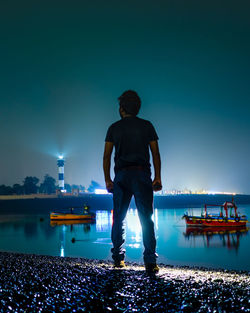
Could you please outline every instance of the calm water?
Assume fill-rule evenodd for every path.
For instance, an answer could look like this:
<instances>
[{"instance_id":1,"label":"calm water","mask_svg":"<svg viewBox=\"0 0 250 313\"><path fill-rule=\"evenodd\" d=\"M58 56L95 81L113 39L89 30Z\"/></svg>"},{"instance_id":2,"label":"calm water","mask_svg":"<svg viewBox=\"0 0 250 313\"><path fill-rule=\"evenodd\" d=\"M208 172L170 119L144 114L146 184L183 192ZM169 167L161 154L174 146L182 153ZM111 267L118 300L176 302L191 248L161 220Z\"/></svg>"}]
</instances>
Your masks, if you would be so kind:
<instances>
[{"instance_id":1,"label":"calm water","mask_svg":"<svg viewBox=\"0 0 250 313\"><path fill-rule=\"evenodd\" d=\"M63 225L51 223L48 215L44 216L0 216L0 251L11 251L25 253L31 253L58 256L69 256L102 259L111 259L110 249L111 245L110 234L111 230L112 218L111 212L98 210L96 212L96 222L92 224L75 224ZM224 231L223 228L215 233L211 231L204 233L198 231L194 232L189 232L181 218L188 209L155 209L154 217L157 239L157 251L159 256L158 261L162 263L174 265L192 265L220 268L244 270L250 270L250 229ZM126 249L127 251L126 260L133 261L142 262L143 245L142 244L141 229L136 210L128 210L127 221ZM250 218L250 205L239 208L240 213L245 214ZM193 209L193 213L200 214L200 209Z\"/></svg>"}]
</instances>

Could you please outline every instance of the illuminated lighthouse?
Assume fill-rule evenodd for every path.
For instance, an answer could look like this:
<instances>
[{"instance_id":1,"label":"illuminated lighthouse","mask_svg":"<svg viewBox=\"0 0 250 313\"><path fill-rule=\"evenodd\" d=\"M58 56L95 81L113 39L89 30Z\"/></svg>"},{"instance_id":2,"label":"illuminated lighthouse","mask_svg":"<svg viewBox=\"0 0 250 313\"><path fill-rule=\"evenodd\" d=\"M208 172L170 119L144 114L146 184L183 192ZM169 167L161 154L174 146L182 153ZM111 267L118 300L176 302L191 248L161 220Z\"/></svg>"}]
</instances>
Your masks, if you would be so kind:
<instances>
[{"instance_id":1,"label":"illuminated lighthouse","mask_svg":"<svg viewBox=\"0 0 250 313\"><path fill-rule=\"evenodd\" d=\"M57 161L58 169L58 181L59 189L62 191L64 191L64 159L62 155L60 155Z\"/></svg>"}]
</instances>

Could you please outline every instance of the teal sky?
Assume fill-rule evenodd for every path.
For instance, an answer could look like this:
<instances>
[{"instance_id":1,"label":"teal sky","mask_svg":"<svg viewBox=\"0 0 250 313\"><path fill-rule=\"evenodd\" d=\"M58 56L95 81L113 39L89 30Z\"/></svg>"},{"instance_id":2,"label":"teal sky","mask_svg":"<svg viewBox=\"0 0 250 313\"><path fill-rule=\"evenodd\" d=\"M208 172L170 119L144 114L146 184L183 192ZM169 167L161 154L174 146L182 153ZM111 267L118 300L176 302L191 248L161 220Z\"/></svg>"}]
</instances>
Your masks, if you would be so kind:
<instances>
[{"instance_id":1,"label":"teal sky","mask_svg":"<svg viewBox=\"0 0 250 313\"><path fill-rule=\"evenodd\" d=\"M1 149L0 184L21 183L25 176L36 176L41 179L47 173L57 178L56 156L60 153L65 153L65 182L88 185L92 179L104 184L102 169L102 157L105 134L108 126L119 118L117 98L124 90L135 89L142 98L142 107L139 116L152 121L158 133L162 159L162 174L164 189L183 188L241 192L250 194L249 140L250 136L249 116L250 112L250 39L249 1L138 1L9 1L1 1L0 8L0 136Z\"/></svg>"}]
</instances>

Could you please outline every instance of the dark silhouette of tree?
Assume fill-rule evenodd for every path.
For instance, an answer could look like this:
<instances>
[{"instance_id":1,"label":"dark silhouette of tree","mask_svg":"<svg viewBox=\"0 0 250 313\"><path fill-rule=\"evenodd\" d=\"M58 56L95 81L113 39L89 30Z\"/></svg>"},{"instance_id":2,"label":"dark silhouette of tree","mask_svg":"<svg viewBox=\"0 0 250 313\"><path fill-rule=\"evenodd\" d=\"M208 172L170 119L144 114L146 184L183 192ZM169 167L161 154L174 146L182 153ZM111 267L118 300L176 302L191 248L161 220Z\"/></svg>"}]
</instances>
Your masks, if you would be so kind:
<instances>
[{"instance_id":1,"label":"dark silhouette of tree","mask_svg":"<svg viewBox=\"0 0 250 313\"><path fill-rule=\"evenodd\" d=\"M89 184L88 192L93 192L96 190L94 189L102 188L102 186L97 182L92 180L90 186Z\"/></svg>"},{"instance_id":2,"label":"dark silhouette of tree","mask_svg":"<svg viewBox=\"0 0 250 313\"><path fill-rule=\"evenodd\" d=\"M71 193L72 190L70 184L65 183L64 187L67 193Z\"/></svg>"},{"instance_id":3,"label":"dark silhouette of tree","mask_svg":"<svg viewBox=\"0 0 250 313\"><path fill-rule=\"evenodd\" d=\"M40 192L43 193L48 194L52 194L56 192L56 184L55 186L56 181L55 179L47 174L44 176L44 180L43 182L40 186Z\"/></svg>"},{"instance_id":4,"label":"dark silhouette of tree","mask_svg":"<svg viewBox=\"0 0 250 313\"><path fill-rule=\"evenodd\" d=\"M11 187L9 186L4 185L0 185L0 195L9 195L13 194L13 191Z\"/></svg>"},{"instance_id":5,"label":"dark silhouette of tree","mask_svg":"<svg viewBox=\"0 0 250 313\"><path fill-rule=\"evenodd\" d=\"M26 194L36 194L38 189L38 186L37 185L39 181L40 180L36 177L27 176L24 180L24 185L23 185L25 193Z\"/></svg>"},{"instance_id":6,"label":"dark silhouette of tree","mask_svg":"<svg viewBox=\"0 0 250 313\"><path fill-rule=\"evenodd\" d=\"M85 186L81 185L79 187L80 192L84 192L85 190Z\"/></svg>"},{"instance_id":7,"label":"dark silhouette of tree","mask_svg":"<svg viewBox=\"0 0 250 313\"><path fill-rule=\"evenodd\" d=\"M13 192L13 194L19 195L24 194L24 186L23 186L19 184L14 184L12 188Z\"/></svg>"}]
</instances>

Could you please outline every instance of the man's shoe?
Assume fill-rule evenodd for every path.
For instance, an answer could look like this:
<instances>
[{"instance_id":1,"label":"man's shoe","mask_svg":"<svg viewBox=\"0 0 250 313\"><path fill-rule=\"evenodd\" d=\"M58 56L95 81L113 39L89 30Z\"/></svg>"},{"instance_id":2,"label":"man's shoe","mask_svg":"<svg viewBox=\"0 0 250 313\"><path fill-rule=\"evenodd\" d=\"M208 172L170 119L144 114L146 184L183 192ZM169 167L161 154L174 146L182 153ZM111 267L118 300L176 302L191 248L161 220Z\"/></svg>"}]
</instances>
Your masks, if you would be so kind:
<instances>
[{"instance_id":1,"label":"man's shoe","mask_svg":"<svg viewBox=\"0 0 250 313\"><path fill-rule=\"evenodd\" d=\"M117 268L124 268L125 267L125 263L124 260L120 260L122 261L115 261L114 263L114 267Z\"/></svg>"},{"instance_id":2,"label":"man's shoe","mask_svg":"<svg viewBox=\"0 0 250 313\"><path fill-rule=\"evenodd\" d=\"M155 263L146 263L145 265L145 269L147 273L158 273L159 271L159 266Z\"/></svg>"}]
</instances>

